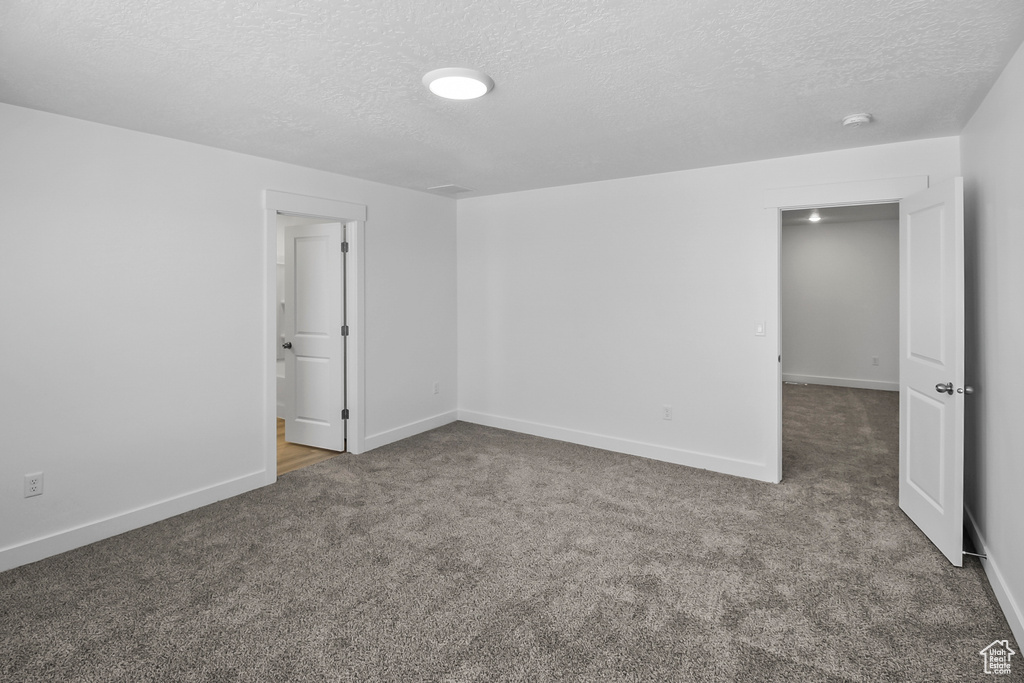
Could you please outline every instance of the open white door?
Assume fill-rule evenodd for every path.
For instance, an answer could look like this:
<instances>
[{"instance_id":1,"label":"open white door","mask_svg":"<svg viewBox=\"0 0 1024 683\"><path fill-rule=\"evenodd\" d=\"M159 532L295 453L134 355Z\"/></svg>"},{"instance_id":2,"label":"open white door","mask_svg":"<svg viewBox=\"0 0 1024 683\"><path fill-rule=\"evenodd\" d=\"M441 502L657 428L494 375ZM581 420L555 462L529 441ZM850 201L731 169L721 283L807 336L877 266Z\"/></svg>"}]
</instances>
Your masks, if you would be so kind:
<instances>
[{"instance_id":1,"label":"open white door","mask_svg":"<svg viewBox=\"0 0 1024 683\"><path fill-rule=\"evenodd\" d=\"M900 218L900 507L955 566L962 566L963 513L964 331L964 239L962 178L956 178L901 200Z\"/></svg>"},{"instance_id":2,"label":"open white door","mask_svg":"<svg viewBox=\"0 0 1024 683\"><path fill-rule=\"evenodd\" d=\"M315 224L285 228L285 307L284 312L285 382L287 394L285 409L285 441L343 452L345 435L343 414L345 378L343 323L343 226L339 223Z\"/></svg>"}]
</instances>

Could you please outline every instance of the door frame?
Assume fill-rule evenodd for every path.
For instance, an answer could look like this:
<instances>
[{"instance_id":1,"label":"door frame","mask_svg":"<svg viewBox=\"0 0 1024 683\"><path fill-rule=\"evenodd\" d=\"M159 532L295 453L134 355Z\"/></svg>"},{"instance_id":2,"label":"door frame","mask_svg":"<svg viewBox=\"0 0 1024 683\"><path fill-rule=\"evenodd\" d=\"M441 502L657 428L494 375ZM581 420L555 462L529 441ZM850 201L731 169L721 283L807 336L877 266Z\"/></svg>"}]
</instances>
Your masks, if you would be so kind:
<instances>
[{"instance_id":1,"label":"door frame","mask_svg":"<svg viewBox=\"0 0 1024 683\"><path fill-rule=\"evenodd\" d=\"M893 203L929 187L929 176L925 175L819 185L772 189L765 191L764 203L766 226L773 237L768 291L773 293L773 299L769 302L770 312L769 322L774 321L774 329L770 334L773 341L773 351L769 361L775 365L775 378L776 444L774 462L768 462L767 471L775 474L773 482L782 481L782 385L781 360L781 229L782 211L863 204Z\"/></svg>"},{"instance_id":2,"label":"door frame","mask_svg":"<svg viewBox=\"0 0 1024 683\"><path fill-rule=\"evenodd\" d=\"M277 481L276 397L277 323L277 214L308 216L342 223L346 228L349 247L344 275L345 283L344 308L349 332L345 357L345 402L349 411L347 426L347 451L354 454L363 453L365 438L365 389L364 372L365 362L364 235L367 206L334 199L312 197L268 189L263 192L264 226L263 378L264 382L263 412L264 416L264 480L267 485Z\"/></svg>"}]
</instances>

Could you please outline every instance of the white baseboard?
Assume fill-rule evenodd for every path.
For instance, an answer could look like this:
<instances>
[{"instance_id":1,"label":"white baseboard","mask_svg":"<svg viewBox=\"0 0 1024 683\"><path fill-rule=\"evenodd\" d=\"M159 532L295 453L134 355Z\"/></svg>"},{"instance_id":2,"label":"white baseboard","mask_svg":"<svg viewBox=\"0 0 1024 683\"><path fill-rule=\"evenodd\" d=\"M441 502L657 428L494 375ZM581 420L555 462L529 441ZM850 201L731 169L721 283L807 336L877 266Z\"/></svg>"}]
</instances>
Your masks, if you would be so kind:
<instances>
[{"instance_id":1,"label":"white baseboard","mask_svg":"<svg viewBox=\"0 0 1024 683\"><path fill-rule=\"evenodd\" d=\"M457 420L457 412L453 410L390 430L369 436L364 439L363 452L368 451L448 424Z\"/></svg>"},{"instance_id":2,"label":"white baseboard","mask_svg":"<svg viewBox=\"0 0 1024 683\"><path fill-rule=\"evenodd\" d=\"M458 410L458 419L463 421L602 449L721 473L769 482L776 482L774 470L763 464L614 437L471 411Z\"/></svg>"},{"instance_id":3,"label":"white baseboard","mask_svg":"<svg viewBox=\"0 0 1024 683\"><path fill-rule=\"evenodd\" d=\"M203 489L127 511L104 519L88 523L16 545L0 549L0 572L34 562L190 511L218 501L265 486L265 473L261 471Z\"/></svg>"},{"instance_id":4,"label":"white baseboard","mask_svg":"<svg viewBox=\"0 0 1024 683\"><path fill-rule=\"evenodd\" d=\"M981 563L985 571L991 586L1018 645L1024 647L1024 611L1011 592L994 556L991 550L987 545L970 510L965 507L966 527L968 534L971 538L978 553L986 555L987 559L982 559Z\"/></svg>"},{"instance_id":5,"label":"white baseboard","mask_svg":"<svg viewBox=\"0 0 1024 683\"><path fill-rule=\"evenodd\" d=\"M899 383L874 380L830 377L792 374L782 373L782 382L790 382L844 387L890 391L899 391Z\"/></svg>"}]
</instances>

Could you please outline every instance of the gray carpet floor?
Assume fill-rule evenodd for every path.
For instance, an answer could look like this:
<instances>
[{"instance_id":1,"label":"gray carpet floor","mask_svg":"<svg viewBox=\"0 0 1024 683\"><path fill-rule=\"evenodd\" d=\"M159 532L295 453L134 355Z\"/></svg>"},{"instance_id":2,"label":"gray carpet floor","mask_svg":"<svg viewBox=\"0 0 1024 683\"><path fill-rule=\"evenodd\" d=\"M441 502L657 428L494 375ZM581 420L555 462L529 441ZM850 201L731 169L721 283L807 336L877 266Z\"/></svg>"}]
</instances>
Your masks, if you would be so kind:
<instances>
[{"instance_id":1,"label":"gray carpet floor","mask_svg":"<svg viewBox=\"0 0 1024 683\"><path fill-rule=\"evenodd\" d=\"M827 387L785 386L784 483L774 485L458 422L360 456L347 455L283 476L277 484L0 575L0 680L20 681L986 681L978 651L997 638L1013 639L977 561L956 570L897 508L897 394ZM1019 680L1022 665L1002 680Z\"/></svg>"}]
</instances>

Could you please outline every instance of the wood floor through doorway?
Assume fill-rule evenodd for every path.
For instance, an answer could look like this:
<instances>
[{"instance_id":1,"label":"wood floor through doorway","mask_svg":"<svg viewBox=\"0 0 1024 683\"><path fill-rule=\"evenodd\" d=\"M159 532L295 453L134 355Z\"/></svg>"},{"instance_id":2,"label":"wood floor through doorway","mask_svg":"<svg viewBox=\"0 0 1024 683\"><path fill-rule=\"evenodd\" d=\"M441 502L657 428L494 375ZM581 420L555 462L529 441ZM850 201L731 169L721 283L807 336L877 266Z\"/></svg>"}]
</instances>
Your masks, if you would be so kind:
<instances>
[{"instance_id":1,"label":"wood floor through doorway","mask_svg":"<svg viewBox=\"0 0 1024 683\"><path fill-rule=\"evenodd\" d=\"M290 443L285 441L285 421L277 418L277 472L278 476L324 461L340 454L339 452L325 450L303 445Z\"/></svg>"}]
</instances>

